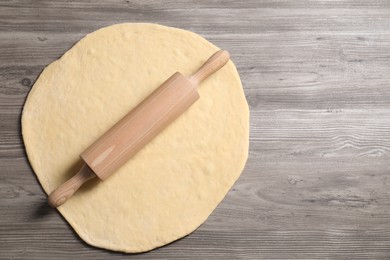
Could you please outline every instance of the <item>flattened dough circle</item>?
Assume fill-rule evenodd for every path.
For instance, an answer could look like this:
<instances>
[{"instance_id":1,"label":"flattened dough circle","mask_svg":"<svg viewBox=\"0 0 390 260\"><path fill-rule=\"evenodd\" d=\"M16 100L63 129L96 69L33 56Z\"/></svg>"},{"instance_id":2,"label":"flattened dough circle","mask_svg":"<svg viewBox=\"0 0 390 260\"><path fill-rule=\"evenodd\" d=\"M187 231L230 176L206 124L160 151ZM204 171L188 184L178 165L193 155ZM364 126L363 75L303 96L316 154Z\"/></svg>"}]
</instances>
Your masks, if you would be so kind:
<instances>
[{"instance_id":1,"label":"flattened dough circle","mask_svg":"<svg viewBox=\"0 0 390 260\"><path fill-rule=\"evenodd\" d=\"M203 223L223 198L241 173L248 156L249 122L249 110L235 65L230 61L224 68L203 82L199 88L200 98L193 106L112 176L101 184L98 180L90 181L67 202L58 208L60 212L83 240L93 246L124 252L143 252L167 244L192 232ZM177 70L188 76L195 71L217 48L200 36L188 31L152 24L126 24L108 26L92 33L82 39L59 59L48 66L41 74L30 92L24 107L22 118L22 133L29 160L45 192L49 193L77 172L81 164L79 154Z\"/></svg>"}]
</instances>

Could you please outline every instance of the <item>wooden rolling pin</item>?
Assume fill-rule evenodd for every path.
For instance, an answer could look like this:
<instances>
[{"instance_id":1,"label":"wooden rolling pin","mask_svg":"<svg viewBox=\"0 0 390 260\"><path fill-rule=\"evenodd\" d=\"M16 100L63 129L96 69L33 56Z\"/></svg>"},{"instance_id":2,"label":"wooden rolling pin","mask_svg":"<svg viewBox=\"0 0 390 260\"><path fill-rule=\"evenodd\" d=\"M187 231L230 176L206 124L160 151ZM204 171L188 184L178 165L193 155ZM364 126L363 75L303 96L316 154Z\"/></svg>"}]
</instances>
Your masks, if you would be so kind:
<instances>
[{"instance_id":1,"label":"wooden rolling pin","mask_svg":"<svg viewBox=\"0 0 390 260\"><path fill-rule=\"evenodd\" d=\"M212 74L224 66L229 60L229 53L223 49L213 54L193 75L186 77L180 73L176 72L151 94L118 122L82 153L80 156L84 163L79 172L52 192L49 196L48 201L52 207L57 207L61 205L78 190L83 183L97 176L100 180L104 181L140 150L160 132L194 103L199 97L197 90L199 83Z\"/></svg>"}]
</instances>

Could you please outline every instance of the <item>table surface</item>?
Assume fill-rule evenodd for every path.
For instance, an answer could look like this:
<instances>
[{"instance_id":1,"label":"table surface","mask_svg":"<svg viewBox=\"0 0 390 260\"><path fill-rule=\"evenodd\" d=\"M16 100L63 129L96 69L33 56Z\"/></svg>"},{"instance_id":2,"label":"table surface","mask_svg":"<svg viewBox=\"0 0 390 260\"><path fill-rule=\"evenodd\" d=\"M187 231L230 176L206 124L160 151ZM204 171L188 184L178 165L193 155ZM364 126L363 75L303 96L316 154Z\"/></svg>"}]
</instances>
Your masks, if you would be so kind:
<instances>
[{"instance_id":1,"label":"table surface","mask_svg":"<svg viewBox=\"0 0 390 260\"><path fill-rule=\"evenodd\" d=\"M68 259L75 258L106 259L111 256L116 259L196 258L221 259L285 259L289 258L306 259L390 259L390 253L390 2L386 0L302 1L287 0L185 1L59 1L42 1L2 0L0 6L0 259ZM104 26L124 22L150 22L187 29L200 34L221 48L229 50L240 74L251 112L249 158L244 172L224 200L200 228L188 236L167 246L142 254L131 255L107 251L89 246L80 239L57 212L45 206L46 197L29 165L24 149L20 127L20 115L26 96L43 68L55 60L86 34Z\"/></svg>"}]
</instances>

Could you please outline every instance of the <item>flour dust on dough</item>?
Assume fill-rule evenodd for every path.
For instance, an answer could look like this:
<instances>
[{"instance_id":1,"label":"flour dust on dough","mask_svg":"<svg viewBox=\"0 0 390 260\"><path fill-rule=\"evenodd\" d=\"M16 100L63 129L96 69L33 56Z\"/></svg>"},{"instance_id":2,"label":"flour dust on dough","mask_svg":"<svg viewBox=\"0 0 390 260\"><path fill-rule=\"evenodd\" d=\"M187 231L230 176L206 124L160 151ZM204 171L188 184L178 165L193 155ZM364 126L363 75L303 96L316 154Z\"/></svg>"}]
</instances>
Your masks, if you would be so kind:
<instances>
[{"instance_id":1,"label":"flour dust on dough","mask_svg":"<svg viewBox=\"0 0 390 260\"><path fill-rule=\"evenodd\" d=\"M122 252L143 252L162 246L189 234L202 224L221 201L242 172L248 155L249 123L249 111L238 74L233 63L229 61L227 65L202 83L199 88L200 99L187 111L106 181L93 180L86 184L70 199L58 209L81 238L90 245ZM76 173L81 166L79 154L177 70L189 76L218 48L197 34L188 31L152 24L134 24L128 23L110 26L91 33L82 39L59 59L48 66L41 74L30 92L24 107L22 118L22 134L29 160L44 190L48 194Z\"/></svg>"}]
</instances>

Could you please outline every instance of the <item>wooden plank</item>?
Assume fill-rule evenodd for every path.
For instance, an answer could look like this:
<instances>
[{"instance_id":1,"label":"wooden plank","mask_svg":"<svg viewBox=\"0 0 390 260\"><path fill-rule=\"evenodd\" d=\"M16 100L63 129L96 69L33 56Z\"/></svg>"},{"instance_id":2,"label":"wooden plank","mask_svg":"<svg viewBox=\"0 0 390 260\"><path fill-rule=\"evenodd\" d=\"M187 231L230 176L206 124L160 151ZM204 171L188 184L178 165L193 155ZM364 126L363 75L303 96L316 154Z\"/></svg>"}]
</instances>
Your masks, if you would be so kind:
<instances>
[{"instance_id":1,"label":"wooden plank","mask_svg":"<svg viewBox=\"0 0 390 260\"><path fill-rule=\"evenodd\" d=\"M342 5L322 5L315 4L314 1L304 6L300 5L279 4L278 1L268 1L269 5L261 4L257 1L250 3L242 3L238 9L236 4L225 8L225 1L210 5L205 2L194 6L192 1L185 2L172 8L165 7L165 1L155 5L144 5L137 1L114 1L109 4L101 0L95 3L87 2L82 3L76 2L70 4L65 1L51 1L49 5L44 1L38 2L31 5L26 4L22 1L15 1L14 4L3 5L0 12L0 31L20 32L34 30L48 32L88 32L88 28L94 30L111 24L123 22L151 22L180 27L198 32L209 32L213 34L234 33L284 32L317 31L321 30L339 32L337 31L367 32L375 28L376 32L388 32L388 25L384 20L390 17L388 10L390 4L382 1L373 8L366 8L367 4L354 5L348 2ZM310 20L309 27L307 20Z\"/></svg>"},{"instance_id":2,"label":"wooden plank","mask_svg":"<svg viewBox=\"0 0 390 260\"><path fill-rule=\"evenodd\" d=\"M91 259L123 258L150 259L185 259L189 258L244 259L388 259L390 255L390 193L389 189L390 119L390 2L386 0L294 1L290 0L186 1L125 1L121 0L39 1L4 0L0 4L0 259L67 259L71 257ZM172 244L145 254L129 255L93 248L81 241L59 214L46 206L46 197L27 161L20 130L20 116L25 98L42 69L60 56L86 34L104 26L123 22L153 22L195 31L220 47L229 50L240 74L251 111L251 125L249 158L243 174L223 201L204 224L192 234Z\"/></svg>"}]
</instances>

